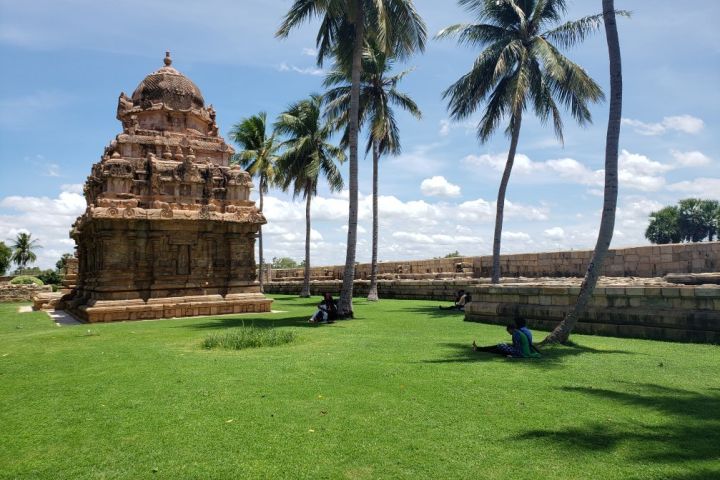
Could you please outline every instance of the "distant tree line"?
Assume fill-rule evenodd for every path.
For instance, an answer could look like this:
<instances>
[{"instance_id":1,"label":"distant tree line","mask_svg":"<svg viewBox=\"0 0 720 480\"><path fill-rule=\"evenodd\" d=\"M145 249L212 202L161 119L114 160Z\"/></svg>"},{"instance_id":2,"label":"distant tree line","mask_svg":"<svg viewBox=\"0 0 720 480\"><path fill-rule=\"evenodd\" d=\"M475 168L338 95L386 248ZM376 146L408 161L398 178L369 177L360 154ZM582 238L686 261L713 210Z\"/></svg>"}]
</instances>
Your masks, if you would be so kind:
<instances>
[{"instance_id":1,"label":"distant tree line","mask_svg":"<svg viewBox=\"0 0 720 480\"><path fill-rule=\"evenodd\" d=\"M650 214L650 222L645 233L646 238L653 244L662 244L688 242L700 242L705 240L712 241L717 237L720 230L720 202L713 200L706 200L694 198L679 200L677 205L669 206Z\"/></svg>"}]
</instances>

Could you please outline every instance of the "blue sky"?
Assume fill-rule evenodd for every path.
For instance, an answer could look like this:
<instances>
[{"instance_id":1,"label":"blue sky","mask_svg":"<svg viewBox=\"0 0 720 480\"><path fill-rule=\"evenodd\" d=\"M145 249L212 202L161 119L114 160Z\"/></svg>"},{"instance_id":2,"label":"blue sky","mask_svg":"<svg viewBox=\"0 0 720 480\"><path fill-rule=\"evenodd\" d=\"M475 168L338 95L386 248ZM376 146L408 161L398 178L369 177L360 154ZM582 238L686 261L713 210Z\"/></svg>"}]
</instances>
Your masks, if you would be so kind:
<instances>
[{"instance_id":1,"label":"blue sky","mask_svg":"<svg viewBox=\"0 0 720 480\"><path fill-rule=\"evenodd\" d=\"M175 67L199 85L207 103L215 106L222 135L240 118L265 110L272 119L290 103L322 89L323 72L314 64L314 23L279 41L273 35L291 2L287 0L236 0L194 1L0 0L0 155L0 240L10 239L20 230L28 230L42 242L38 265L49 266L73 245L66 234L75 217L85 209L80 187L107 144L122 130L115 114L119 92L131 93L144 76L161 66L165 50L171 50ZM620 201L614 246L642 245L649 212L688 196L720 199L720 88L720 35L714 23L720 11L717 0L701 0L686 4L668 1L616 0L616 7L631 10L634 18L619 20L624 72L624 93ZM380 260L427 258L457 250L466 255L487 254L491 251L495 196L509 140L499 131L485 146L477 142L472 122L450 123L441 92L468 69L478 52L449 41L431 41L426 51L398 68L415 68L400 86L418 102L425 115L420 122L400 112L403 155L382 159L380 187L381 229ZM565 114L565 146L557 144L550 129L528 115L524 121L515 167L508 191L503 246L505 252L547 251L593 247L600 213L607 103L593 107L594 125L582 130ZM343 263L345 253L347 209L346 193L331 195L323 188L313 205L313 265ZM303 257L304 206L273 190L267 203L266 256ZM607 52L602 31L581 46L565 52L607 90ZM472 20L454 1L415 0L432 36L447 25ZM371 163L362 161L360 179L361 201L358 260L370 260ZM599 12L600 0L572 2L568 19Z\"/></svg>"}]
</instances>

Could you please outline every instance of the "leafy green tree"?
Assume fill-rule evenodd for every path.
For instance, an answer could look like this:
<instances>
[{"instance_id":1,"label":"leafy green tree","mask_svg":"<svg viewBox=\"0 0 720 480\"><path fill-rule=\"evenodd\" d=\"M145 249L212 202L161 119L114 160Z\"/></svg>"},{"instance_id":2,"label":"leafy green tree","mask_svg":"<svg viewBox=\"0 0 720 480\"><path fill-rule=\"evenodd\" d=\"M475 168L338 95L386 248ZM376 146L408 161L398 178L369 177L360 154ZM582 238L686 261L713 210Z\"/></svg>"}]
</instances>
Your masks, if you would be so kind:
<instances>
[{"instance_id":1,"label":"leafy green tree","mask_svg":"<svg viewBox=\"0 0 720 480\"><path fill-rule=\"evenodd\" d=\"M343 186L342 176L336 164L344 162L345 156L341 148L328 142L334 131L330 124L322 120L322 96L313 94L309 99L300 101L290 106L287 111L280 115L275 125L276 131L287 139L281 144L285 149L277 162L277 184L285 191L292 189L293 198L302 197L306 202L306 226L304 280L301 297L310 297L310 246L311 224L311 199L316 195L321 175L326 179L331 191L340 191Z\"/></svg>"},{"instance_id":2,"label":"leafy green tree","mask_svg":"<svg viewBox=\"0 0 720 480\"><path fill-rule=\"evenodd\" d=\"M476 17L478 23L453 25L440 32L438 38L456 37L459 43L484 48L470 70L444 92L452 120L464 120L483 106L483 115L477 127L478 136L481 143L487 142L506 117L508 122L505 132L510 138L510 147L498 194L493 249L493 283L498 283L500 278L500 252L505 196L516 152L524 112L531 108L543 123L551 120L558 140L563 141L563 125L558 104L567 108L580 125L591 124L591 114L587 104L604 99L601 89L580 66L572 62L560 52L559 48L569 48L579 43L602 25L602 15L594 15L556 26L566 11L566 0L459 0L459 4Z\"/></svg>"},{"instance_id":3,"label":"leafy green tree","mask_svg":"<svg viewBox=\"0 0 720 480\"><path fill-rule=\"evenodd\" d=\"M294 0L276 35L285 38L294 29L313 18L320 18L320 25L317 36L318 65L322 66L325 58L333 56L351 64L351 87L348 123L349 129L349 214L346 259L343 277L343 285L338 305L338 314L343 317L352 315L352 301L357 239L358 199L358 145L360 92L363 50L367 38L377 38L381 51L402 61L414 52L424 50L426 35L426 27L416 10L412 0Z\"/></svg>"},{"instance_id":4,"label":"leafy green tree","mask_svg":"<svg viewBox=\"0 0 720 480\"><path fill-rule=\"evenodd\" d=\"M259 211L262 212L264 207L264 195L268 193L269 187L275 182L275 171L278 154L279 144L276 139L275 133L268 135L267 130L267 112L260 112L259 114L243 119L232 127L229 137L243 150L233 156L232 162L240 165L252 176L258 178L259 204ZM263 272L264 266L262 226L260 226L258 236L259 267L260 273L259 277L260 289L263 290Z\"/></svg>"},{"instance_id":5,"label":"leafy green tree","mask_svg":"<svg viewBox=\"0 0 720 480\"><path fill-rule=\"evenodd\" d=\"M11 261L18 265L18 269L25 269L28 263L36 262L37 257L34 250L43 247L38 244L38 239L32 239L32 235L30 233L20 232L17 236L13 244L11 245L12 253Z\"/></svg>"},{"instance_id":6,"label":"leafy green tree","mask_svg":"<svg viewBox=\"0 0 720 480\"><path fill-rule=\"evenodd\" d=\"M692 242L700 242L707 238L710 242L717 234L718 230L716 222L717 212L720 208L720 204L716 201L712 200L705 200L694 198L680 200L678 204L678 222L683 241Z\"/></svg>"},{"instance_id":7,"label":"leafy green tree","mask_svg":"<svg viewBox=\"0 0 720 480\"><path fill-rule=\"evenodd\" d=\"M658 244L678 243L682 241L683 237L680 229L679 218L679 211L677 206L669 206L650 214L650 222L645 232L645 236L651 243Z\"/></svg>"},{"instance_id":8,"label":"leafy green tree","mask_svg":"<svg viewBox=\"0 0 720 480\"><path fill-rule=\"evenodd\" d=\"M288 257L273 257L272 262L272 269L290 269L298 267L298 263L293 259Z\"/></svg>"},{"instance_id":9,"label":"leafy green tree","mask_svg":"<svg viewBox=\"0 0 720 480\"><path fill-rule=\"evenodd\" d=\"M12 251L5 243L0 241L0 275L4 275L10 268L12 255Z\"/></svg>"},{"instance_id":10,"label":"leafy green tree","mask_svg":"<svg viewBox=\"0 0 720 480\"><path fill-rule=\"evenodd\" d=\"M625 12L615 12L613 0L602 0L602 17L605 30L608 49L610 81L610 100L605 152L605 178L603 208L597 242L580 289L577 299L573 308L558 326L541 343L566 343L581 314L586 308L596 285L613 236L618 194L618 157L623 95L621 53L616 21L616 14ZM582 32L576 32L577 36ZM549 0L547 4L553 3Z\"/></svg>"},{"instance_id":11,"label":"leafy green tree","mask_svg":"<svg viewBox=\"0 0 720 480\"><path fill-rule=\"evenodd\" d=\"M70 253L66 253L61 256L61 257L56 263L56 270L61 273L64 273L66 266L67 260L72 258L75 256L74 255Z\"/></svg>"},{"instance_id":12,"label":"leafy green tree","mask_svg":"<svg viewBox=\"0 0 720 480\"><path fill-rule=\"evenodd\" d=\"M60 285L63 280L63 276L57 271L52 269L48 269L40 272L36 277L41 280L45 285Z\"/></svg>"},{"instance_id":13,"label":"leafy green tree","mask_svg":"<svg viewBox=\"0 0 720 480\"><path fill-rule=\"evenodd\" d=\"M442 258L450 258L461 257L462 255L457 250L455 251L447 254Z\"/></svg>"},{"instance_id":14,"label":"leafy green tree","mask_svg":"<svg viewBox=\"0 0 720 480\"><path fill-rule=\"evenodd\" d=\"M396 122L393 106L402 108L417 118L421 118L421 112L416 103L407 95L397 90L397 85L409 70L390 76L394 61L379 48L374 40L370 39L367 43L363 58L359 106L360 126L369 126L366 153L372 151L373 161L373 181L372 204L373 216L372 239L371 274L368 301L378 301L377 282L378 267L377 263L378 241L378 188L379 160L382 155L389 154L398 155L401 151L399 129ZM325 86L335 86L325 94L328 116L345 130L341 144L344 148L349 142L348 115L351 96L351 69L349 64L338 63L325 80Z\"/></svg>"}]
</instances>

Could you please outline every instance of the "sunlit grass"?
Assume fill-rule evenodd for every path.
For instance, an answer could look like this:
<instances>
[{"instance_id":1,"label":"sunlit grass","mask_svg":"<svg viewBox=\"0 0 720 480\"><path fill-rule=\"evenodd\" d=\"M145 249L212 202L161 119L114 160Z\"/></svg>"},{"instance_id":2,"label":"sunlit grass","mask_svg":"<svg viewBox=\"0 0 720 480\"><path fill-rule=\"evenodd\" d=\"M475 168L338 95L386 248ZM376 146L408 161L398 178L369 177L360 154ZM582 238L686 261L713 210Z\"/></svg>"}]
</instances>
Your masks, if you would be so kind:
<instances>
[{"instance_id":1,"label":"sunlit grass","mask_svg":"<svg viewBox=\"0 0 720 480\"><path fill-rule=\"evenodd\" d=\"M17 314L17 303L0 305L0 479L125 479L148 478L191 479L280 478L537 479L609 479L702 480L720 476L720 348L712 346L584 336L573 337L577 345L544 351L542 360L516 361L471 352L471 340L486 345L509 339L502 327L463 322L462 313L438 310L437 302L381 300L378 304L356 300L356 319L318 327L307 322L320 299L279 296L273 306L277 313L56 327L44 312ZM206 349L202 343L209 337L247 330L253 324L258 331L294 335L293 342L268 348Z\"/></svg>"},{"instance_id":2,"label":"sunlit grass","mask_svg":"<svg viewBox=\"0 0 720 480\"><path fill-rule=\"evenodd\" d=\"M289 343L293 341L295 337L295 333L291 331L285 331L272 328L261 328L253 324L232 329L225 332L211 334L203 340L202 345L205 349L221 348L233 350L239 350L247 348L272 347Z\"/></svg>"}]
</instances>

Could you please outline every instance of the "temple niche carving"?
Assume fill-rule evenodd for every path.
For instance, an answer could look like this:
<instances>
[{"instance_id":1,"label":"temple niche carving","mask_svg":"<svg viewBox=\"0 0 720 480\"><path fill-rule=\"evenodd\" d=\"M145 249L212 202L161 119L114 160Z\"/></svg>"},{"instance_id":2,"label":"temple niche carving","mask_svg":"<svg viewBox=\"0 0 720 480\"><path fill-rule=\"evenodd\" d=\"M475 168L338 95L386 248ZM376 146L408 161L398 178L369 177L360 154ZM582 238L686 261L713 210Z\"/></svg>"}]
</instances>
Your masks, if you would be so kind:
<instances>
[{"instance_id":1,"label":"temple niche carving","mask_svg":"<svg viewBox=\"0 0 720 480\"><path fill-rule=\"evenodd\" d=\"M87 209L72 227L71 236L76 242L79 261L76 287L67 305L71 312L89 322L269 311L271 302L260 291L256 278L254 243L259 227L267 221L249 198L252 183L249 174L236 165L228 164L233 151L219 135L214 107L207 107L198 86L174 68L167 52L164 66L144 79L130 97L121 92L118 101L117 116L124 130L106 147L100 162L94 164L84 187Z\"/></svg>"}]
</instances>

